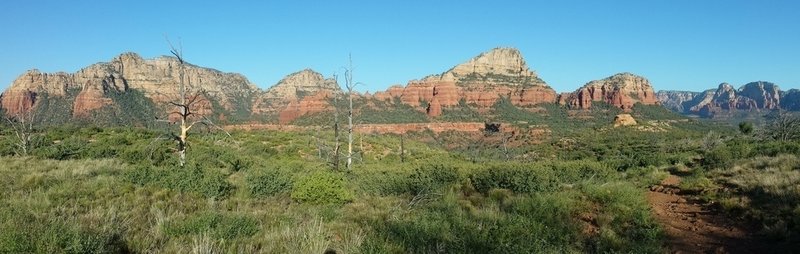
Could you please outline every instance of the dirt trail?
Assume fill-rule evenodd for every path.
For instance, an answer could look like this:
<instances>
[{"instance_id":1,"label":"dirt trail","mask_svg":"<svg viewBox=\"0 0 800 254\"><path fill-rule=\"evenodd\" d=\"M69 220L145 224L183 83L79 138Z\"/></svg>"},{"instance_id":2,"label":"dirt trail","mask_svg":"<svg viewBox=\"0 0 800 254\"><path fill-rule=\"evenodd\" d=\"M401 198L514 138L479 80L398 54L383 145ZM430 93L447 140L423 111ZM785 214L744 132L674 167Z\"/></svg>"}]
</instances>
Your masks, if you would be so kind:
<instances>
[{"instance_id":1,"label":"dirt trail","mask_svg":"<svg viewBox=\"0 0 800 254\"><path fill-rule=\"evenodd\" d=\"M747 227L743 221L731 218L717 212L707 204L700 202L695 196L682 194L679 189L680 177L671 175L659 185L652 186L647 194L647 198L652 207L655 218L662 226L665 232L667 247L671 253L771 253L770 247L755 237L752 228Z\"/></svg>"}]
</instances>

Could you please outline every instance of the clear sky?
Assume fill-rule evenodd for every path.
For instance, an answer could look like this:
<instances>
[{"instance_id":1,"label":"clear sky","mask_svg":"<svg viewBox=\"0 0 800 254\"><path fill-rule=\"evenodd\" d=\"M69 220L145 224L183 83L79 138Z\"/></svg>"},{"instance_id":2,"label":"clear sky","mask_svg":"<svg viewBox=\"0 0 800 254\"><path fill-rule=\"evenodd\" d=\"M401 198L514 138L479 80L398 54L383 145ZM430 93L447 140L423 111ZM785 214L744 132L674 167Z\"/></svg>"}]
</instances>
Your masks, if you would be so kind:
<instances>
[{"instance_id":1,"label":"clear sky","mask_svg":"<svg viewBox=\"0 0 800 254\"><path fill-rule=\"evenodd\" d=\"M784 89L800 87L800 1L673 0L597 1L433 1L236 1L63 1L9 0L0 2L0 88L4 89L25 70L36 68L46 72L62 71L73 72L87 65L110 60L122 52L134 51L146 58L169 54L164 35L182 39L186 61L227 72L240 72L260 87L267 88L288 74L309 67L328 76L341 70L351 52L356 69L355 79L366 84L360 91L374 91L432 74L437 74L482 52L499 46L520 48L530 67L558 92L571 91L591 80L603 78L619 72L632 72L650 79L656 90L704 90L725 81L738 86L750 81L764 80L774 82Z\"/></svg>"}]
</instances>

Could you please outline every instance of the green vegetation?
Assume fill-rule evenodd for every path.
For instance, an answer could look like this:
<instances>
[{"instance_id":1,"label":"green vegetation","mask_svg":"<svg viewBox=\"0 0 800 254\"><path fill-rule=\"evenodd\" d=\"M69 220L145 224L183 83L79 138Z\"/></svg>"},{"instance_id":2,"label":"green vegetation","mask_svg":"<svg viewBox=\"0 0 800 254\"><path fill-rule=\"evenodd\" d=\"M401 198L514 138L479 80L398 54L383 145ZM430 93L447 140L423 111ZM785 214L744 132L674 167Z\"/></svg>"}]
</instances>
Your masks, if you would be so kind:
<instances>
[{"instance_id":1,"label":"green vegetation","mask_svg":"<svg viewBox=\"0 0 800 254\"><path fill-rule=\"evenodd\" d=\"M428 117L425 112L417 109L409 105L402 103L399 98L394 98L393 102L388 102L360 97L353 100L354 112L354 120L357 123L376 124L399 123L423 123L429 121ZM306 114L293 121L291 124L309 126L332 126L334 119L333 112L320 112L318 113ZM346 123L347 103L344 97L336 102L332 98L329 102L339 109L340 126Z\"/></svg>"},{"instance_id":2,"label":"green vegetation","mask_svg":"<svg viewBox=\"0 0 800 254\"><path fill-rule=\"evenodd\" d=\"M764 224L763 234L780 241L791 241L798 236L800 145L796 140L782 141L740 132L733 126L715 125L700 121L678 119L654 108L636 106L637 120L663 122L659 130L630 127L611 128L609 123L618 110L598 104L590 118L551 104L532 109L512 107L501 101L494 108L497 116L521 129L546 124L552 131L543 136L480 134L418 132L404 135L404 162L400 162L400 135L356 135L356 163L351 171L332 171L333 142L331 130L298 132L234 131L232 137L209 131L198 131L188 151L187 167L178 167L172 141L160 139L162 131L141 128L53 127L38 130L36 145L28 157L15 156L11 130L0 128L0 175L0 253L28 253L215 252L320 253L330 249L343 253L475 253L586 252L661 253L664 236L661 228L653 219L644 194L670 171L684 175L683 190L700 194L729 213Z\"/></svg>"}]
</instances>

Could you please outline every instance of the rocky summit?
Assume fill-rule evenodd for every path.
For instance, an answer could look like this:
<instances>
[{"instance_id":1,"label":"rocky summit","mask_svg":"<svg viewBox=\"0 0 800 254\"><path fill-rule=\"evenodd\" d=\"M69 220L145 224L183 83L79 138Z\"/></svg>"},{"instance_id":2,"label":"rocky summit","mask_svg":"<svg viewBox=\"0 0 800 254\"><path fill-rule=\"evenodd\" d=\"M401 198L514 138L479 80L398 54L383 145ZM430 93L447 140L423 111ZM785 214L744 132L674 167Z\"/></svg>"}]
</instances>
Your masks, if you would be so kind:
<instances>
[{"instance_id":1,"label":"rocky summit","mask_svg":"<svg viewBox=\"0 0 800 254\"><path fill-rule=\"evenodd\" d=\"M619 73L604 79L592 81L572 93L562 95L561 102L567 104L570 108L588 109L592 107L592 102L604 102L620 108L624 110L631 110L636 103L640 103L646 105L651 105L658 104L656 96L650 83L646 78L629 73Z\"/></svg>"},{"instance_id":2,"label":"rocky summit","mask_svg":"<svg viewBox=\"0 0 800 254\"><path fill-rule=\"evenodd\" d=\"M479 55L464 63L458 65L439 75L432 75L419 80L412 80L405 87L397 86L390 87L387 91L375 93L374 98L385 101L390 101L397 97L405 104L425 110L430 117L441 116L443 108L455 106L462 102L466 104L475 105L479 108L488 108L495 104L497 100L503 97L510 99L514 105L525 106L556 102L556 93L528 67L520 52L516 49L510 48L496 48Z\"/></svg>"},{"instance_id":3,"label":"rocky summit","mask_svg":"<svg viewBox=\"0 0 800 254\"><path fill-rule=\"evenodd\" d=\"M800 110L797 106L798 97L796 88L786 92L780 90L776 84L764 81L749 82L737 89L733 85L726 83L722 83L718 85L716 89L711 89L700 93L677 91L658 91L658 98L661 103L671 109L680 113L696 115L703 117L724 117L736 112L759 112L779 109L796 111Z\"/></svg>"},{"instance_id":4,"label":"rocky summit","mask_svg":"<svg viewBox=\"0 0 800 254\"><path fill-rule=\"evenodd\" d=\"M288 123L300 116L310 113L325 111L331 107L328 99L336 95L341 94L341 89L335 80L331 78L326 78L321 74L310 69L306 69L301 71L290 74L264 92L259 92L254 98L252 106L252 113L256 115L278 115L279 122L284 123Z\"/></svg>"}]
</instances>

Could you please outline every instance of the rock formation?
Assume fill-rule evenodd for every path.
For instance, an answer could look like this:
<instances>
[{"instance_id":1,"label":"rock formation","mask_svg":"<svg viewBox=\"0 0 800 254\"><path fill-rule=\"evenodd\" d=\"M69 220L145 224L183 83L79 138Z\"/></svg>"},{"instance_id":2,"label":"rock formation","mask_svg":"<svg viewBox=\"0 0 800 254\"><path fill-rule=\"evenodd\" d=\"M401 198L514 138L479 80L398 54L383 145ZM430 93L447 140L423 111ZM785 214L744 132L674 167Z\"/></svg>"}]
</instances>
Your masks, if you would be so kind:
<instances>
[{"instance_id":1,"label":"rock formation","mask_svg":"<svg viewBox=\"0 0 800 254\"><path fill-rule=\"evenodd\" d=\"M598 102L604 102L628 111L637 103L651 105L660 103L676 111L710 117L732 111L751 111L779 109L800 110L800 92L793 90L783 92L774 84L762 81L749 83L737 89L727 83L703 93L666 91L654 93L648 79L628 73L617 74L601 80L592 81L573 92L557 94L528 66L518 50L510 48L497 48L481 54L442 73L410 81L405 86L395 85L383 91L356 97L367 107L377 109L407 105L433 118L468 106L468 111L480 114L492 114L491 110L501 99L534 112L541 108L535 106L544 103L557 103L577 110L588 109ZM174 109L166 102L178 100L178 61L172 57L145 59L134 53L124 53L107 62L93 64L74 73L45 73L35 70L28 71L18 77L0 97L0 105L7 114L11 115L35 109L39 105L56 105L62 115L80 119L97 116L96 112L118 112L124 110L139 110L135 106L145 102L148 109L136 119L152 119L151 112L164 114ZM337 82L311 70L303 70L289 75L267 90L259 90L242 75L186 64L185 75L191 90L205 90L203 103L197 113L226 120L233 115L238 122L266 120L270 122L290 123L301 116L332 109L331 101L333 97L345 98Z\"/></svg>"},{"instance_id":2,"label":"rock formation","mask_svg":"<svg viewBox=\"0 0 800 254\"><path fill-rule=\"evenodd\" d=\"M155 103L161 105L178 99L178 60L172 57L162 57L146 60L134 53L125 53L114 58L111 62L97 63L73 73L42 73L37 70L28 71L16 79L3 95L1 105L9 115L33 109L39 96L43 94L53 97L66 97L73 102L72 113L75 117L86 116L91 112L113 103L108 92L124 93L131 89L140 91ZM185 74L189 89L196 91L202 90L223 108L214 110L234 110L236 101L249 96L258 89L242 75L222 72L187 64Z\"/></svg>"},{"instance_id":3,"label":"rock formation","mask_svg":"<svg viewBox=\"0 0 800 254\"><path fill-rule=\"evenodd\" d=\"M664 107L677 112L683 112L689 108L684 105L691 101L700 93L696 92L684 91L659 91L655 93L657 99Z\"/></svg>"},{"instance_id":4,"label":"rock formation","mask_svg":"<svg viewBox=\"0 0 800 254\"><path fill-rule=\"evenodd\" d=\"M796 89L792 89L783 93L781 100L781 108L785 110L794 111L800 111L800 90Z\"/></svg>"},{"instance_id":5,"label":"rock formation","mask_svg":"<svg viewBox=\"0 0 800 254\"><path fill-rule=\"evenodd\" d=\"M629 114L619 114L615 116L614 121L614 127L626 126L637 125L637 123L635 119Z\"/></svg>"},{"instance_id":6,"label":"rock formation","mask_svg":"<svg viewBox=\"0 0 800 254\"><path fill-rule=\"evenodd\" d=\"M740 89L738 93L739 97L745 97L753 100L756 104L755 106L759 109L778 109L780 106L780 94L781 92L777 85L769 82L757 81L759 82L753 82L746 84L742 87Z\"/></svg>"},{"instance_id":7,"label":"rock formation","mask_svg":"<svg viewBox=\"0 0 800 254\"><path fill-rule=\"evenodd\" d=\"M715 89L708 90L704 92L695 94L690 100L686 100L689 94L686 92L664 91L659 92L659 99L663 105L681 105L668 107L680 113L699 115L705 117L727 116L732 112L754 112L766 110L784 109L787 110L800 110L797 106L800 101L796 92L782 92L777 85L769 82L759 81L747 83L738 89L727 83L722 83Z\"/></svg>"},{"instance_id":8,"label":"rock formation","mask_svg":"<svg viewBox=\"0 0 800 254\"><path fill-rule=\"evenodd\" d=\"M330 78L326 79L321 74L309 69L306 69L301 71L290 74L264 92L258 94L254 100L251 111L255 114L273 114L277 113L280 123L288 123L300 116L310 113L320 112L331 108L329 99L342 93L341 89L334 79Z\"/></svg>"},{"instance_id":9,"label":"rock formation","mask_svg":"<svg viewBox=\"0 0 800 254\"><path fill-rule=\"evenodd\" d=\"M520 106L529 106L544 103L556 103L556 93L532 71L528 67L519 51L511 48L497 48L481 54L464 63L458 65L439 75L432 75L419 80L410 81L405 88L394 86L385 92L379 92L373 97L380 100L390 101L397 97L404 103L424 110L431 116L438 116L443 112L443 108L459 105L461 101L479 108L488 108L494 105L499 98L507 98L514 104Z\"/></svg>"},{"instance_id":10,"label":"rock formation","mask_svg":"<svg viewBox=\"0 0 800 254\"><path fill-rule=\"evenodd\" d=\"M620 73L601 80L591 81L568 96L565 100L566 104L572 108L584 109L588 109L592 107L592 102L604 102L620 108L624 110L631 110L634 104L639 103L647 105L653 105L658 103L652 87L647 79L630 73Z\"/></svg>"}]
</instances>

